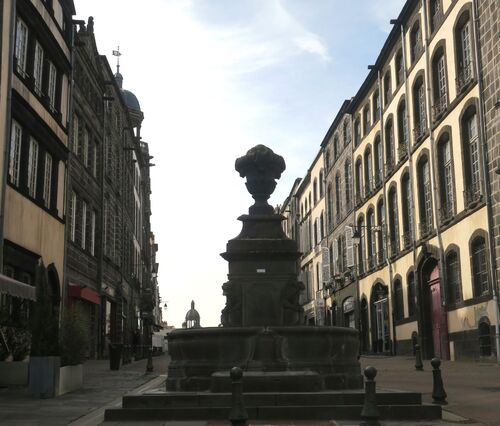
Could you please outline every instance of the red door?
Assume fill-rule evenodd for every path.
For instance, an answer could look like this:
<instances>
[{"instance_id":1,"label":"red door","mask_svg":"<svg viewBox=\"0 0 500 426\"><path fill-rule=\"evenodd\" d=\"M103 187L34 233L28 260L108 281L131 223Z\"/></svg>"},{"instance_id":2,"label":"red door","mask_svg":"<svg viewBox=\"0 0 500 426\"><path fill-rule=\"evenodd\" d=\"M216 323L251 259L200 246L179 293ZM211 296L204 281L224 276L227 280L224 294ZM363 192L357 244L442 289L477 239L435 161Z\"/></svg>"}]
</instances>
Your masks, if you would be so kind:
<instances>
[{"instance_id":1,"label":"red door","mask_svg":"<svg viewBox=\"0 0 500 426\"><path fill-rule=\"evenodd\" d=\"M432 334L434 356L444 359L449 359L449 344L448 339L447 318L446 311L442 308L439 279L439 267L437 264L430 275L429 283L430 291Z\"/></svg>"}]
</instances>

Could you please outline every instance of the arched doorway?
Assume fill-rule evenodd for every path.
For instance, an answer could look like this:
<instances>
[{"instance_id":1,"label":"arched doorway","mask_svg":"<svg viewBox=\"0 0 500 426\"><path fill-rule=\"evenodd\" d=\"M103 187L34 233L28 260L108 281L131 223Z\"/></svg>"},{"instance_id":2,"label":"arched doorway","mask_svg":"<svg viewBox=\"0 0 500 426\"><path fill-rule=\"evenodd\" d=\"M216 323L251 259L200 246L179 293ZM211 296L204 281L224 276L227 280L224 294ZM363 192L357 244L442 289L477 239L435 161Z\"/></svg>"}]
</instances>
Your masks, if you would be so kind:
<instances>
[{"instance_id":1,"label":"arched doorway","mask_svg":"<svg viewBox=\"0 0 500 426\"><path fill-rule=\"evenodd\" d=\"M438 357L442 359L449 359L449 342L447 322L447 313L442 304L440 277L440 271L438 261L433 257L429 257L423 261L421 272L421 289L423 293L421 309L422 333L423 354L425 358Z\"/></svg>"},{"instance_id":2,"label":"arched doorway","mask_svg":"<svg viewBox=\"0 0 500 426\"><path fill-rule=\"evenodd\" d=\"M372 335L372 350L377 353L390 352L391 348L389 320L388 295L388 287L380 283L376 283L372 288L370 300Z\"/></svg>"},{"instance_id":3,"label":"arched doorway","mask_svg":"<svg viewBox=\"0 0 500 426\"><path fill-rule=\"evenodd\" d=\"M369 330L368 309L368 305L367 300L364 296L361 302L360 316L361 318L361 331L360 335L361 341L361 352L364 353L368 352L369 348Z\"/></svg>"},{"instance_id":4,"label":"arched doorway","mask_svg":"<svg viewBox=\"0 0 500 426\"><path fill-rule=\"evenodd\" d=\"M492 357L492 347L490 327L490 323L488 318L484 317L479 321L478 329L479 337L479 353L480 357Z\"/></svg>"}]
</instances>

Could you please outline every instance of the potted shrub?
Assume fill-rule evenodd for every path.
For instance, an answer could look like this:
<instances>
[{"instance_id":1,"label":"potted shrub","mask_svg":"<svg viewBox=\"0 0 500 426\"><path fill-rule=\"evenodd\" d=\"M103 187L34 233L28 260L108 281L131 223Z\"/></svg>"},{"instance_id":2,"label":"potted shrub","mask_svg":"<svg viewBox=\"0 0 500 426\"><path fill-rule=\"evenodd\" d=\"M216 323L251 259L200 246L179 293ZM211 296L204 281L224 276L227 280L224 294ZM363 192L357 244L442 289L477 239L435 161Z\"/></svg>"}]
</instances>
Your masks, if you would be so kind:
<instances>
[{"instance_id":1,"label":"potted shrub","mask_svg":"<svg viewBox=\"0 0 500 426\"><path fill-rule=\"evenodd\" d=\"M85 318L81 311L77 308L71 308L66 311L62 317L60 335L60 342L61 364L58 394L66 393L82 387L83 381L83 371L82 364L85 359L85 355L89 340L88 329Z\"/></svg>"},{"instance_id":2,"label":"potted shrub","mask_svg":"<svg viewBox=\"0 0 500 426\"><path fill-rule=\"evenodd\" d=\"M48 282L46 269L40 260L36 273L37 300L33 305L32 315L30 317L32 341L31 346L29 369L29 389L30 393L37 397L44 398L56 397L58 390L60 362L58 332L59 326L58 307L53 306L53 302L50 297L48 289Z\"/></svg>"}]
</instances>

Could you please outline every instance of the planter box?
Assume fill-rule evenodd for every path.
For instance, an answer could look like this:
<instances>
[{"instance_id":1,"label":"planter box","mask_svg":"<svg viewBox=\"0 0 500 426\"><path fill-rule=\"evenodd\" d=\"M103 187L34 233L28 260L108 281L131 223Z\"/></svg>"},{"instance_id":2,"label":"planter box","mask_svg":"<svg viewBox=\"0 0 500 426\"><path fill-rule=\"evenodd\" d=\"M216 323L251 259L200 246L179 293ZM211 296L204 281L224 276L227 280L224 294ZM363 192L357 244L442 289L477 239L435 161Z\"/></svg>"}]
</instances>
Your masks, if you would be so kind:
<instances>
[{"instance_id":1,"label":"planter box","mask_svg":"<svg viewBox=\"0 0 500 426\"><path fill-rule=\"evenodd\" d=\"M0 362L0 386L19 385L26 386L28 383L28 377L29 363L21 361L13 361L11 362Z\"/></svg>"},{"instance_id":2,"label":"planter box","mask_svg":"<svg viewBox=\"0 0 500 426\"><path fill-rule=\"evenodd\" d=\"M71 366L65 366L60 368L59 378L59 382L58 395L61 395L79 389L83 386L83 369L82 364Z\"/></svg>"},{"instance_id":3,"label":"planter box","mask_svg":"<svg viewBox=\"0 0 500 426\"><path fill-rule=\"evenodd\" d=\"M51 398L57 396L59 388L60 357L54 356L36 356L34 357L30 357L29 368L29 392L34 396L40 398Z\"/></svg>"}]
</instances>

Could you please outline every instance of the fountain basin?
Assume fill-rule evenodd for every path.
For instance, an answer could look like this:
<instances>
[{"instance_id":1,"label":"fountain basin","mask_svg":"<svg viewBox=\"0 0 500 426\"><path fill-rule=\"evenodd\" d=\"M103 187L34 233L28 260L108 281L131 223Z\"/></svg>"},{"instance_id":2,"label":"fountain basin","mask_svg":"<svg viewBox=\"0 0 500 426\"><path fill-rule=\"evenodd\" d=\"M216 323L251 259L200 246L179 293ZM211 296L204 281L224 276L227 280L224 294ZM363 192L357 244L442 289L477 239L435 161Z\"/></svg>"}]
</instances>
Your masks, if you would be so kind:
<instances>
[{"instance_id":1,"label":"fountain basin","mask_svg":"<svg viewBox=\"0 0 500 426\"><path fill-rule=\"evenodd\" d=\"M315 391L327 389L357 389L362 387L362 378L358 361L359 345L358 332L352 328L303 326L270 326L266 327L245 327L203 328L175 330L168 335L170 361L166 385L168 391L204 391L209 390L216 392L227 390L229 381L228 370L237 365L247 372L255 372L248 376L254 391L273 391L273 385L283 391L284 382L289 391ZM312 384L310 389L303 389L307 382ZM273 372L274 380L269 380L269 372ZM258 381L261 373L262 380ZM227 376L227 381L222 380Z\"/></svg>"}]
</instances>

